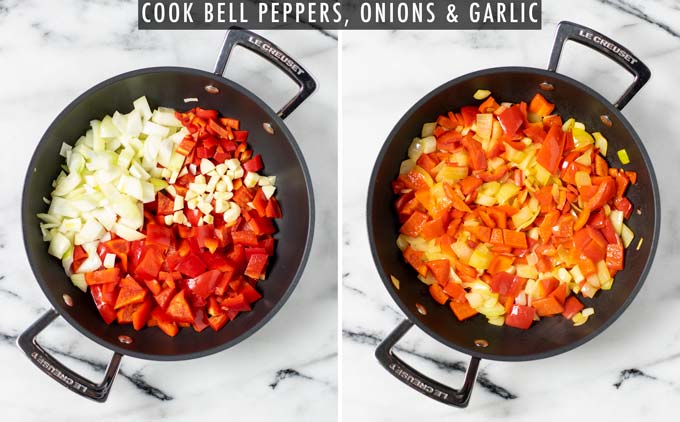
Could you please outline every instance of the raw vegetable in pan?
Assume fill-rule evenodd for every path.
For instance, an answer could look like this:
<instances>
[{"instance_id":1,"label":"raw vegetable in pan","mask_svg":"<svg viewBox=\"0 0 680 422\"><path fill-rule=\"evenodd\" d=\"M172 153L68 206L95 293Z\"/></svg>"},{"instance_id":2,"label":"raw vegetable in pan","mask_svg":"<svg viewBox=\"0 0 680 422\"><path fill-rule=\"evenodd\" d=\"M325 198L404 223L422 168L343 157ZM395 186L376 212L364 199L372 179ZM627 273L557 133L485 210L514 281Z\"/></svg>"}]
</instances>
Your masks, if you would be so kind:
<instances>
[{"instance_id":1,"label":"raw vegetable in pan","mask_svg":"<svg viewBox=\"0 0 680 422\"><path fill-rule=\"evenodd\" d=\"M631 216L634 207L625 195L628 185L636 183L636 173L609 167L606 159L608 142L602 134L588 132L582 123L554 114L555 106L537 93L529 104L497 103L488 91L479 91L474 98L483 102L438 117L437 122L423 124L421 137L413 140L392 187L398 197L395 206L401 225L397 243L406 261L417 271L419 279L428 284L433 299L443 305L447 304L458 319L463 320L482 313L491 324L527 329L540 318L560 315L581 326L596 310L584 307L580 297L592 298L601 290L611 290L616 272L624 268L624 251L632 242L634 235L624 222Z\"/></svg>"},{"instance_id":2,"label":"raw vegetable in pan","mask_svg":"<svg viewBox=\"0 0 680 422\"><path fill-rule=\"evenodd\" d=\"M117 113L91 122L91 129L72 146L64 144L60 153L66 159L62 172L54 182L48 213L39 214L44 240L50 242L49 253L61 260L73 283L83 291L88 289L105 323L132 324L135 329L157 326L170 336L176 335L180 327L192 326L198 333L209 326L217 331L241 312L247 312L261 296L256 287L258 281L265 279L268 262L274 251L274 219L283 216L274 195L276 177L258 174L263 168L262 158L247 147L248 132L241 128L238 120L219 116L218 111L195 108L183 113L161 107L152 111L143 96L134 102L134 109L128 114Z\"/></svg>"}]
</instances>

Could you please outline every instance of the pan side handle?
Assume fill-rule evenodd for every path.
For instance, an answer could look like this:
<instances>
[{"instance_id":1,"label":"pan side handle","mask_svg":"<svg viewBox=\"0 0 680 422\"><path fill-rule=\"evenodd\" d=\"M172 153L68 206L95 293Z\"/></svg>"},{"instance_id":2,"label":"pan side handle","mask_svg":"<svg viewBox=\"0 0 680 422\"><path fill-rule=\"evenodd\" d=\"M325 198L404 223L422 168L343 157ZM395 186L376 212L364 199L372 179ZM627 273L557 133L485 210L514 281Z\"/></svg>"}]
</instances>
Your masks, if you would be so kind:
<instances>
[{"instance_id":1,"label":"pan side handle","mask_svg":"<svg viewBox=\"0 0 680 422\"><path fill-rule=\"evenodd\" d=\"M558 26L555 39L550 58L548 69L549 71L556 72L558 64L564 43L568 40L572 40L588 47L604 55L619 64L634 76L634 80L624 93L613 105L621 110L637 93L646 83L649 79L651 75L649 68L643 63L625 47L604 35L587 27L574 23L566 21L561 21Z\"/></svg>"},{"instance_id":2,"label":"pan side handle","mask_svg":"<svg viewBox=\"0 0 680 422\"><path fill-rule=\"evenodd\" d=\"M17 344L37 367L63 386L75 393L101 403L107 400L113 382L118 371L122 355L116 351L107 367L104 378L98 385L90 381L62 364L46 351L42 346L38 344L36 339L40 332L56 319L59 315L54 309L50 309L18 337Z\"/></svg>"},{"instance_id":3,"label":"pan side handle","mask_svg":"<svg viewBox=\"0 0 680 422\"><path fill-rule=\"evenodd\" d=\"M283 119L289 115L317 89L317 83L304 67L273 43L257 34L248 30L236 27L232 27L227 33L215 67L214 73L220 76L224 74L230 55L234 47L238 45L242 46L257 54L276 66L294 81L299 87L297 94L276 113Z\"/></svg>"},{"instance_id":4,"label":"pan side handle","mask_svg":"<svg viewBox=\"0 0 680 422\"><path fill-rule=\"evenodd\" d=\"M376 350L375 356L384 368L392 375L411 388L432 399L448 405L462 408L467 407L476 378L480 360L476 357L472 357L465 375L465 379L462 388L458 390L447 386L424 375L407 364L393 353L393 349L397 343L414 324L406 318L382 342Z\"/></svg>"}]
</instances>

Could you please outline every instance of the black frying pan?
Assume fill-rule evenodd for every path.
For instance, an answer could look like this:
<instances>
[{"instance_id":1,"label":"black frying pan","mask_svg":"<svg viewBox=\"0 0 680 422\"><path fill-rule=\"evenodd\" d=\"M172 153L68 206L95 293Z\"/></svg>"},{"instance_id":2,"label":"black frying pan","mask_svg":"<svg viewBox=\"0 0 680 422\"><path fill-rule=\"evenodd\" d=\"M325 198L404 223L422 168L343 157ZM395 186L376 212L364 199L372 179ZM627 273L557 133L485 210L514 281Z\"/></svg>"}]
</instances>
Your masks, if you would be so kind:
<instances>
[{"instance_id":1,"label":"black frying pan","mask_svg":"<svg viewBox=\"0 0 680 422\"><path fill-rule=\"evenodd\" d=\"M374 260L385 287L407 317L377 348L376 357L390 373L417 391L446 404L461 407L467 406L480 360L521 361L545 358L573 349L598 335L619 317L639 291L650 268L658 239L660 219L659 193L651 162L638 135L620 111L650 77L649 69L618 43L591 29L569 22L561 22L558 27L548 70L525 67L507 67L482 70L459 77L437 88L414 105L395 126L380 151L370 181L367 213L369 237ZM642 215L634 214L627 223L636 234L636 239L625 255L625 270L617 273L612 291L600 293L592 300L585 299L586 306L593 306L596 312L585 325L576 327L564 318L545 318L527 330L493 326L480 316L459 323L448 307L439 305L431 298L425 285L417 279L414 271L404 260L395 242L400 225L393 207L395 198L390 183L398 174L401 161L405 159L408 146L413 138L419 135L423 123L433 121L441 114L469 104L476 89L489 89L499 101L529 101L536 92L540 92L550 101L556 104L556 112L564 116L573 116L591 129L596 128L609 140L608 161L620 167L615 152L625 147L632 162L624 168L638 172L637 185L630 186L627 196ZM414 323L431 336L445 345L471 356L463 387L457 390L430 379L405 363L393 353L393 347ZM570 39L591 48L614 60L635 76L635 81L614 105L584 84L556 72L563 44ZM391 282L392 275L401 281L399 290ZM635 246L638 238L645 238L638 251ZM425 309L425 315L417 310L417 303Z\"/></svg>"},{"instance_id":2,"label":"black frying pan","mask_svg":"<svg viewBox=\"0 0 680 422\"><path fill-rule=\"evenodd\" d=\"M316 90L316 83L306 70L271 42L249 31L232 29L227 35L213 73L190 68L164 67L141 69L113 77L88 90L64 109L47 130L37 147L28 168L22 197L22 220L25 248L36 279L53 307L18 337L18 345L40 369L74 392L100 402L106 400L123 354L149 360L179 360L197 358L221 351L246 339L274 316L295 288L305 265L312 240L314 213L312 186L305 162L295 140L282 120ZM266 173L277 176L278 196L284 216L276 221L278 228L276 254L269 269L267 280L257 285L264 298L254 304L252 312L244 313L217 332L210 330L199 333L183 328L174 339L155 329L144 329L138 332L129 325L104 324L89 293L84 293L74 286L64 272L60 261L48 255L48 245L43 241L36 213L46 212L47 206L41 198L50 196L52 180L59 174L61 162L59 152L62 141L73 143L89 126L89 122L117 110L125 111L131 109L132 101L143 95L147 96L152 108L162 106L183 110L196 106L218 110L224 115L240 119L243 128L251 132L247 142L263 157ZM36 336L59 315L86 336L114 352L103 382L95 384L67 368L46 352L36 341ZM299 85L300 89L295 97L277 113L251 92L240 85L222 76L232 49L238 44L258 54L280 68ZM184 98L198 97L199 103L185 103Z\"/></svg>"}]
</instances>

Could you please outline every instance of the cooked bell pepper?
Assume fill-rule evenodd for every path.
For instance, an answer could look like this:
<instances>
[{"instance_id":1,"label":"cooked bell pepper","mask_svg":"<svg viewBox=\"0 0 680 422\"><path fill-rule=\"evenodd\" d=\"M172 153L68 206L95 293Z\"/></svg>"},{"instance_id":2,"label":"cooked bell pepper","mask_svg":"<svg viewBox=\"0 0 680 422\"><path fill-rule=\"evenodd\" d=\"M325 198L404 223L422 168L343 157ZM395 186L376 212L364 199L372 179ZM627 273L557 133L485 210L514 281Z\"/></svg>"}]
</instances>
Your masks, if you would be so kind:
<instances>
[{"instance_id":1,"label":"cooked bell pepper","mask_svg":"<svg viewBox=\"0 0 680 422\"><path fill-rule=\"evenodd\" d=\"M85 278L86 283L90 286L98 284L117 283L120 279L120 270L115 267L113 268L100 270L86 273Z\"/></svg>"},{"instance_id":2,"label":"cooked bell pepper","mask_svg":"<svg viewBox=\"0 0 680 422\"><path fill-rule=\"evenodd\" d=\"M463 303L455 301L450 301L449 305L453 312L460 322L475 315L479 312L473 308L466 302Z\"/></svg>"},{"instance_id":3,"label":"cooked bell pepper","mask_svg":"<svg viewBox=\"0 0 680 422\"><path fill-rule=\"evenodd\" d=\"M562 154L564 146L563 141L563 134L560 127L556 126L551 126L536 157L537 162L552 174L556 174L562 158Z\"/></svg>"},{"instance_id":4,"label":"cooked bell pepper","mask_svg":"<svg viewBox=\"0 0 680 422\"><path fill-rule=\"evenodd\" d=\"M535 314L535 310L533 307L515 304L512 308L510 312L505 319L505 324L512 327L523 329L528 329L531 325L534 319Z\"/></svg>"},{"instance_id":5,"label":"cooked bell pepper","mask_svg":"<svg viewBox=\"0 0 680 422\"><path fill-rule=\"evenodd\" d=\"M551 114L555 107L555 105L549 102L538 92L532 99L529 105L528 111L541 117L547 116ZM560 122L559 126L563 125Z\"/></svg>"},{"instance_id":6,"label":"cooked bell pepper","mask_svg":"<svg viewBox=\"0 0 680 422\"><path fill-rule=\"evenodd\" d=\"M571 296L566 299L564 306L564 310L561 314L567 319L571 319L574 315L582 310L584 306L575 296Z\"/></svg>"},{"instance_id":7,"label":"cooked bell pepper","mask_svg":"<svg viewBox=\"0 0 680 422\"><path fill-rule=\"evenodd\" d=\"M265 279L265 271L267 264L268 260L268 256L265 254L253 254L249 259L246 269L244 272L245 275L254 279Z\"/></svg>"}]
</instances>

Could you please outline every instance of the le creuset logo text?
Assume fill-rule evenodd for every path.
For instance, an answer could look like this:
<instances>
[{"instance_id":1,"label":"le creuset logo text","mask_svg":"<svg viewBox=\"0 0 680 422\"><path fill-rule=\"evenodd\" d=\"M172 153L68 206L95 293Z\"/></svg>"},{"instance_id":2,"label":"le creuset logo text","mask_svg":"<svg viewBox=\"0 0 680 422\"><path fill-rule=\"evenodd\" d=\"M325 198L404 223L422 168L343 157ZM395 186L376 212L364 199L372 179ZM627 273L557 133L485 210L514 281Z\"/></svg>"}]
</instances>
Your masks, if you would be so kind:
<instances>
[{"instance_id":1,"label":"le creuset logo text","mask_svg":"<svg viewBox=\"0 0 680 422\"><path fill-rule=\"evenodd\" d=\"M396 363L393 363L388 366L394 373L408 383L413 385L427 393L443 399L448 399L448 394L434 388L430 386L418 379L413 376L404 370Z\"/></svg>"},{"instance_id":2,"label":"le creuset logo text","mask_svg":"<svg viewBox=\"0 0 680 422\"><path fill-rule=\"evenodd\" d=\"M31 356L39 365L48 370L51 375L57 379L77 390L83 392L83 393L87 391L87 387L79 383L66 375L47 361L42 355L37 352L33 352Z\"/></svg>"},{"instance_id":3,"label":"le creuset logo text","mask_svg":"<svg viewBox=\"0 0 680 422\"><path fill-rule=\"evenodd\" d=\"M584 30L579 30L579 36L593 41L596 43L601 45L621 57L629 63L634 64L639 61L631 54L619 46L605 39L600 36Z\"/></svg>"},{"instance_id":4,"label":"le creuset logo text","mask_svg":"<svg viewBox=\"0 0 680 422\"><path fill-rule=\"evenodd\" d=\"M248 40L250 43L256 46L263 51L274 57L294 71L297 75L301 75L306 72L298 66L293 60L280 51L269 44L261 40L251 36Z\"/></svg>"}]
</instances>

